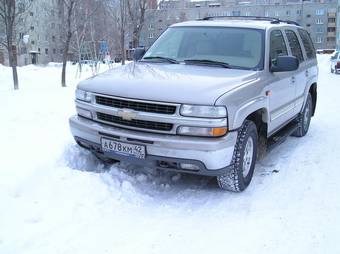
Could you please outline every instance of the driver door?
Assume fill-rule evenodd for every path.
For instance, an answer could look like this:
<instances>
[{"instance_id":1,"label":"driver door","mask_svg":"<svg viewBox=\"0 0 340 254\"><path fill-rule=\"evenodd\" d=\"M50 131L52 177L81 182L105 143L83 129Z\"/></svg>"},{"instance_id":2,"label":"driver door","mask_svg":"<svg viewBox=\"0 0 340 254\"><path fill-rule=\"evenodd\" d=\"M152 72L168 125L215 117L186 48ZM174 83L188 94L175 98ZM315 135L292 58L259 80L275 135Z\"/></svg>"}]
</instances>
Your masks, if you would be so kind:
<instances>
[{"instance_id":1,"label":"driver door","mask_svg":"<svg viewBox=\"0 0 340 254\"><path fill-rule=\"evenodd\" d=\"M294 117L295 89L295 83L293 76L291 72L278 72L274 73L270 73L271 81L269 87L270 94L269 99L270 124L268 127L268 132L273 133L288 121ZM277 29L270 32L270 67L276 64L276 60L277 56L283 56L288 55L288 52L285 40L283 34L281 30Z\"/></svg>"}]
</instances>

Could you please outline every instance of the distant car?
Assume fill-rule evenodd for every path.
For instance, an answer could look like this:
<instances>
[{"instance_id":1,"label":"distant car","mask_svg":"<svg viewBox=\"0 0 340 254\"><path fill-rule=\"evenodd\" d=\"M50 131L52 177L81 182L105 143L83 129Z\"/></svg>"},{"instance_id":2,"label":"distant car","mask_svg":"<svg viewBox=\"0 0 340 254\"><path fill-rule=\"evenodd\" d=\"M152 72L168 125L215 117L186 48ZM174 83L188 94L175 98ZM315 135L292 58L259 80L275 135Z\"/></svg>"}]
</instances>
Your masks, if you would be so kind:
<instances>
[{"instance_id":1,"label":"distant car","mask_svg":"<svg viewBox=\"0 0 340 254\"><path fill-rule=\"evenodd\" d=\"M113 64L116 63L112 60L103 60L103 64Z\"/></svg>"},{"instance_id":2,"label":"distant car","mask_svg":"<svg viewBox=\"0 0 340 254\"><path fill-rule=\"evenodd\" d=\"M335 51L335 49L318 49L317 52L317 54L333 54Z\"/></svg>"},{"instance_id":3,"label":"distant car","mask_svg":"<svg viewBox=\"0 0 340 254\"><path fill-rule=\"evenodd\" d=\"M83 65L86 64L84 65L89 65L91 67L96 66L96 62L92 60L81 60L79 63Z\"/></svg>"},{"instance_id":4,"label":"distant car","mask_svg":"<svg viewBox=\"0 0 340 254\"><path fill-rule=\"evenodd\" d=\"M340 51L337 51L331 58L331 73L340 73Z\"/></svg>"}]
</instances>

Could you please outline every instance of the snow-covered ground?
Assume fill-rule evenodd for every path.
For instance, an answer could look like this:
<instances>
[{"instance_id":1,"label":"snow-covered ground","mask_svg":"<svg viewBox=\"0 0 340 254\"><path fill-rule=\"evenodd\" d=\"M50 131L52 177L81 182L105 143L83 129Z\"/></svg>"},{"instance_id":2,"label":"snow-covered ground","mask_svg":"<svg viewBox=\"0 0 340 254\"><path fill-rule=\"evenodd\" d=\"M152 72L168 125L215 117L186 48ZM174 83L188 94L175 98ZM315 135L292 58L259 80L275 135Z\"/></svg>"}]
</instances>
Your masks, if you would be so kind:
<instances>
[{"instance_id":1,"label":"snow-covered ground","mask_svg":"<svg viewBox=\"0 0 340 254\"><path fill-rule=\"evenodd\" d=\"M74 88L77 82L74 65L69 67L69 88L59 88L60 65L54 64L44 67L26 66L19 69L21 91L11 91L11 70L0 65L0 254L23 253L27 254L124 253L280 253L288 254L340 253L340 154L339 150L340 140L340 75L329 74L329 56L319 56L320 65L319 96L317 112L312 121L310 132L303 138L290 138L257 164L254 179L246 192L235 194L218 190L213 178L156 172L150 169L120 163L107 169L88 152L78 147L73 140L68 128L68 117L74 113ZM91 75L89 69L82 78Z\"/></svg>"}]
</instances>

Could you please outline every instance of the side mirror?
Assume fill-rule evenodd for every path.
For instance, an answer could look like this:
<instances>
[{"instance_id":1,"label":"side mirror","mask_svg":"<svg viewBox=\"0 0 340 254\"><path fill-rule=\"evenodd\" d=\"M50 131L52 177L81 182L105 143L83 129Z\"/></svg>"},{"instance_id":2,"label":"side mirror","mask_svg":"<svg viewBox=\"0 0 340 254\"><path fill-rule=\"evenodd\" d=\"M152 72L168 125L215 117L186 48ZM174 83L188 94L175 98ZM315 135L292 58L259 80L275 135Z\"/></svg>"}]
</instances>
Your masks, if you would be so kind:
<instances>
[{"instance_id":1,"label":"side mirror","mask_svg":"<svg viewBox=\"0 0 340 254\"><path fill-rule=\"evenodd\" d=\"M283 72L294 71L298 69L299 67L299 60L294 56L278 56L276 60L276 64L271 66L271 72Z\"/></svg>"},{"instance_id":2,"label":"side mirror","mask_svg":"<svg viewBox=\"0 0 340 254\"><path fill-rule=\"evenodd\" d=\"M144 56L145 52L145 48L136 48L133 54L133 60L135 61L139 61Z\"/></svg>"}]
</instances>

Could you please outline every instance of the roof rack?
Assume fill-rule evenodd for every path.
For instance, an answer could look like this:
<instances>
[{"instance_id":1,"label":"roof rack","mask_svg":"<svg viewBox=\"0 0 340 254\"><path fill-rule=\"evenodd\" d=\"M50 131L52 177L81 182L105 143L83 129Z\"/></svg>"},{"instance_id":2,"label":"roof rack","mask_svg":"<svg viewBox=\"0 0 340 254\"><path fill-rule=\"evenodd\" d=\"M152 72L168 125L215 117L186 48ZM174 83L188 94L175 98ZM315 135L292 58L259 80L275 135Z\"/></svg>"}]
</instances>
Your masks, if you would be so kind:
<instances>
[{"instance_id":1,"label":"roof rack","mask_svg":"<svg viewBox=\"0 0 340 254\"><path fill-rule=\"evenodd\" d=\"M255 20L262 21L270 21L271 24L277 24L281 23L292 24L298 26L300 26L300 24L296 22L287 20L281 20L277 18L270 17L254 16L208 16L198 20L210 20L222 18L239 19Z\"/></svg>"}]
</instances>

